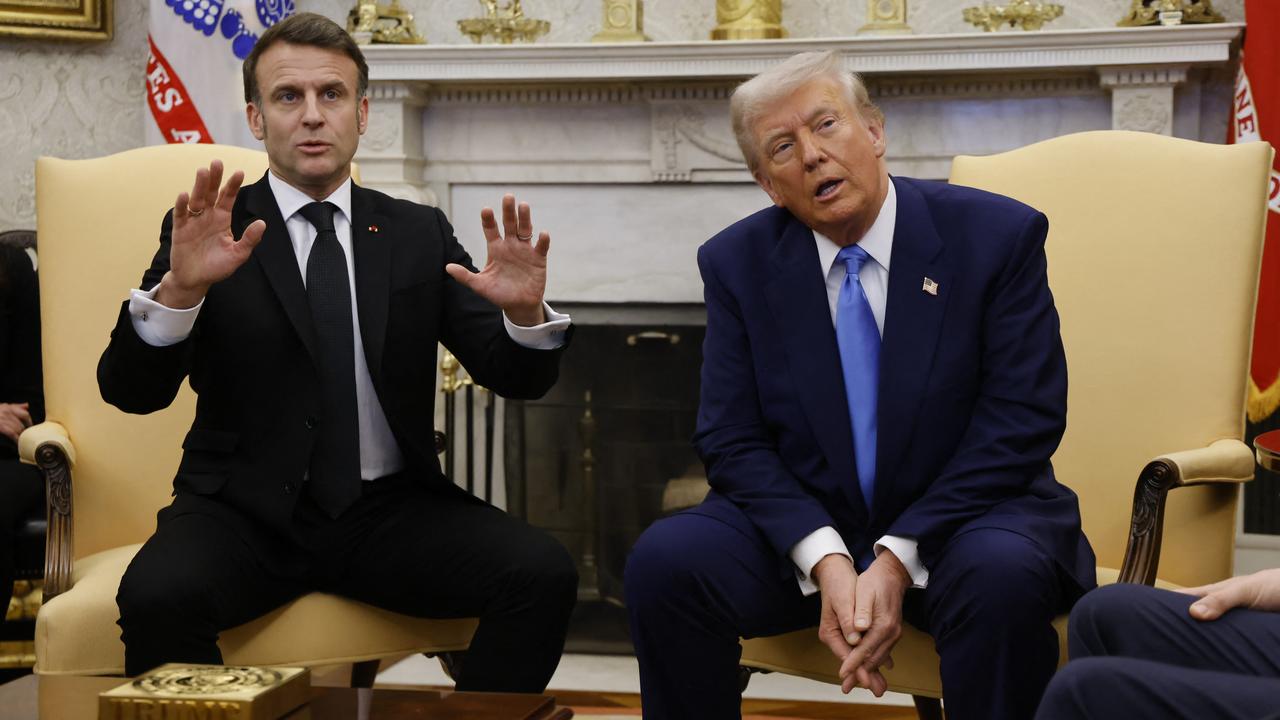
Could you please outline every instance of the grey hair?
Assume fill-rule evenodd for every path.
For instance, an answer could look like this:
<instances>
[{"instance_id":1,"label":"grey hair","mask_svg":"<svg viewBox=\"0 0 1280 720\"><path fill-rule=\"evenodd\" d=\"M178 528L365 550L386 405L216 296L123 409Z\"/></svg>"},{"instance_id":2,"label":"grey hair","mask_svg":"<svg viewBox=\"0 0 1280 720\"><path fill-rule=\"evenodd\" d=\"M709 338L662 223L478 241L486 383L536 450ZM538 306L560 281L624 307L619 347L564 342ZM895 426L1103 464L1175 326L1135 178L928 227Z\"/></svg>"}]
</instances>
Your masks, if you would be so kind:
<instances>
[{"instance_id":1,"label":"grey hair","mask_svg":"<svg viewBox=\"0 0 1280 720\"><path fill-rule=\"evenodd\" d=\"M778 65L757 75L738 86L730 97L730 110L733 132L749 169L754 172L758 165L756 142L753 131L755 122L763 112L783 98L813 80L824 77L833 80L843 88L850 103L866 119L883 125L884 115L871 100L865 85L857 74L844 70L840 57L835 51L815 51L797 54Z\"/></svg>"}]
</instances>

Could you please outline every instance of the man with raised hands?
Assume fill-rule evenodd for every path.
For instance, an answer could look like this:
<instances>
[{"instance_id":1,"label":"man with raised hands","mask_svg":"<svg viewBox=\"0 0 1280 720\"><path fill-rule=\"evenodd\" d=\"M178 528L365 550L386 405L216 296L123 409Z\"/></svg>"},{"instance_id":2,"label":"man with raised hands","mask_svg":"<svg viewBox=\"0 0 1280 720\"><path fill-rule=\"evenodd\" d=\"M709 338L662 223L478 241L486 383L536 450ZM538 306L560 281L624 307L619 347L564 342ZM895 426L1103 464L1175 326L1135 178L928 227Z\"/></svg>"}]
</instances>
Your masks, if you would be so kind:
<instances>
[{"instance_id":1,"label":"man with raised hands","mask_svg":"<svg viewBox=\"0 0 1280 720\"><path fill-rule=\"evenodd\" d=\"M127 673L133 676L165 662L221 663L218 634L264 614L307 592L324 591L417 617L479 617L480 622L456 682L463 690L537 692L544 689L560 657L577 586L575 565L557 541L462 491L442 475L433 444L437 343L453 351L477 382L507 397L537 398L554 385L570 322L543 303L550 236L534 233L528 206L503 197L501 228L491 209L481 213L488 262L477 273L441 211L357 186L350 178L351 161L368 123L368 69L361 51L341 27L319 15L303 12L266 31L244 63L247 120L269 155L269 173L246 187L238 170L225 179L220 162L200 171L163 220L159 248L140 286L124 304L98 371L102 397L126 412L147 413L166 407L187 377L199 400L174 483L174 499L123 577L118 597Z\"/></svg>"}]
</instances>

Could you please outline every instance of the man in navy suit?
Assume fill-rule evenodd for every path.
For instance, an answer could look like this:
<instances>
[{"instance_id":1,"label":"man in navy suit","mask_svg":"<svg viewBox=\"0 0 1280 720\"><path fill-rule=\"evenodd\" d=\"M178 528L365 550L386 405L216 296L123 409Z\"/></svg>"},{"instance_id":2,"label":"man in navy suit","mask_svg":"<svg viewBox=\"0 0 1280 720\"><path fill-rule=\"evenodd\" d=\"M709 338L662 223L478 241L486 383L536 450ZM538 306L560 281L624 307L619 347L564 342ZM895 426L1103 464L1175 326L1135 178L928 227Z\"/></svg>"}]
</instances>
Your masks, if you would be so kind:
<instances>
[{"instance_id":1,"label":"man in navy suit","mask_svg":"<svg viewBox=\"0 0 1280 720\"><path fill-rule=\"evenodd\" d=\"M950 718L1030 718L1056 666L1059 646L1050 622L1095 583L1095 557L1081 532L1076 495L1056 481L1049 461L1066 426L1066 369L1059 324L1046 277L1044 215L1010 199L971 189L887 175L883 118L860 83L831 52L801 54L741 85L731 100L734 129L750 170L775 205L730 226L699 249L708 318L696 443L712 489L701 505L657 522L638 540L627 566L626 587L647 718L737 718L739 637L767 636L816 625L848 692L855 685L883 693L885 667L904 618L935 637Z\"/></svg>"},{"instance_id":2,"label":"man in navy suit","mask_svg":"<svg viewBox=\"0 0 1280 720\"><path fill-rule=\"evenodd\" d=\"M1071 661L1053 680L1045 694L1036 720L1103 720L1116 717L1128 720L1256 720L1280 718L1280 568L1176 592L1130 584L1110 585L1088 595L1073 609L1068 630Z\"/></svg>"}]
</instances>

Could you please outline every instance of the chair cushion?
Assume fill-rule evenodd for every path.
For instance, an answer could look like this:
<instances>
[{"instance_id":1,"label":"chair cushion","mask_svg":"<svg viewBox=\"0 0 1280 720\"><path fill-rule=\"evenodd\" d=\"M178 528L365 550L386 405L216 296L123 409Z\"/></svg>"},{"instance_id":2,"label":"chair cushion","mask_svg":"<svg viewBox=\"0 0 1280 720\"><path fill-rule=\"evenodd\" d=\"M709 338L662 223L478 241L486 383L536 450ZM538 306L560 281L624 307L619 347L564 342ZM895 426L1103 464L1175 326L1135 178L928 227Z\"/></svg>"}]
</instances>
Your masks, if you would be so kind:
<instances>
[{"instance_id":1,"label":"chair cushion","mask_svg":"<svg viewBox=\"0 0 1280 720\"><path fill-rule=\"evenodd\" d=\"M328 594L311 593L245 625L224 632L219 643L225 663L253 665L323 665L347 663L405 654L466 649L476 625L476 619L417 619ZM116 621L120 618L115 598L123 572L141 545L129 545L97 553L75 562L72 588L45 604L38 615L36 672L45 675L92 675L124 673L124 649Z\"/></svg>"},{"instance_id":2,"label":"chair cushion","mask_svg":"<svg viewBox=\"0 0 1280 720\"><path fill-rule=\"evenodd\" d=\"M839 684L838 665L828 648L818 640L814 629L810 628L778 636L743 640L741 665L749 667L801 676L822 682ZM892 691L930 697L942 697L938 658L933 638L923 631L904 624L902 636L892 652L895 668L883 673ZM1055 618L1053 625L1059 636L1059 667L1067 662L1066 632L1068 616L1064 614ZM1099 566L1097 573L1099 585L1116 583L1120 571ZM1176 589L1178 585L1158 580L1155 586L1167 589Z\"/></svg>"}]
</instances>

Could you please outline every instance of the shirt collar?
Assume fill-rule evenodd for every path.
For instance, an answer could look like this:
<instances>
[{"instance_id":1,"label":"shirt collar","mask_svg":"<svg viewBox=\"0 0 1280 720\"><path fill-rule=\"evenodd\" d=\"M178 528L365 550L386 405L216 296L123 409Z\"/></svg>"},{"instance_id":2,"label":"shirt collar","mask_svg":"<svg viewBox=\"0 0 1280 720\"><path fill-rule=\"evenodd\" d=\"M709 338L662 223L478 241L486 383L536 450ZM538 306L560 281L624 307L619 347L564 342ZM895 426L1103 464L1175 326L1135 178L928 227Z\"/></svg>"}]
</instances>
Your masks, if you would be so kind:
<instances>
[{"instance_id":1,"label":"shirt collar","mask_svg":"<svg viewBox=\"0 0 1280 720\"><path fill-rule=\"evenodd\" d=\"M315 201L311 197L279 178L272 172L268 172L268 181L281 213L286 222L304 206ZM323 201L334 204L351 225L351 180L349 176L335 191Z\"/></svg>"},{"instance_id":2,"label":"shirt collar","mask_svg":"<svg viewBox=\"0 0 1280 720\"><path fill-rule=\"evenodd\" d=\"M886 196L876 220L857 244L865 250L871 258L888 271L889 267L896 221L896 189L890 179ZM821 268L825 277L830 271L839 252L842 248L829 238L815 231L814 235Z\"/></svg>"}]
</instances>

